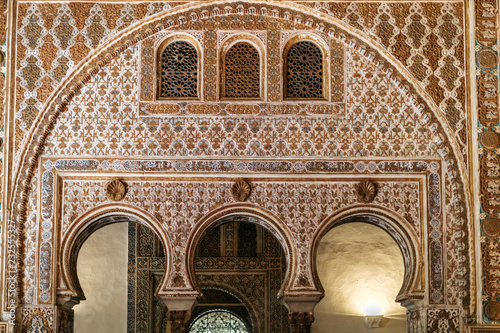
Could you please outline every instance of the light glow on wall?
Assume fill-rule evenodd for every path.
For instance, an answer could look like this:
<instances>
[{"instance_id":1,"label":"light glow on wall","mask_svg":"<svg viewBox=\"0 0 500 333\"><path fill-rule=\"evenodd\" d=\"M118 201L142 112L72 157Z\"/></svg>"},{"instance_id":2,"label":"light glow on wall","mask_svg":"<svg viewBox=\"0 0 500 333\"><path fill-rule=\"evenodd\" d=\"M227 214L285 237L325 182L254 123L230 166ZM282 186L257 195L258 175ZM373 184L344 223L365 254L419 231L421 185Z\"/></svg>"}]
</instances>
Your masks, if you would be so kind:
<instances>
[{"instance_id":1,"label":"light glow on wall","mask_svg":"<svg viewBox=\"0 0 500 333\"><path fill-rule=\"evenodd\" d=\"M317 256L317 265L318 275L325 290L325 297L315 308L315 324L315 333L329 333L328 329L334 324L340 333L351 332L361 333L370 332L371 326L367 326L364 319L369 315L382 315L390 318L378 332L385 332L406 331L406 309L394 301L403 283L404 273L403 257L398 246L391 236L381 229L370 224L353 222L333 228L324 236L319 246Z\"/></svg>"},{"instance_id":2,"label":"light glow on wall","mask_svg":"<svg viewBox=\"0 0 500 333\"><path fill-rule=\"evenodd\" d=\"M382 315L382 308L379 303L378 303L374 301L369 301L365 303L363 307L363 313L368 316L375 316Z\"/></svg>"}]
</instances>

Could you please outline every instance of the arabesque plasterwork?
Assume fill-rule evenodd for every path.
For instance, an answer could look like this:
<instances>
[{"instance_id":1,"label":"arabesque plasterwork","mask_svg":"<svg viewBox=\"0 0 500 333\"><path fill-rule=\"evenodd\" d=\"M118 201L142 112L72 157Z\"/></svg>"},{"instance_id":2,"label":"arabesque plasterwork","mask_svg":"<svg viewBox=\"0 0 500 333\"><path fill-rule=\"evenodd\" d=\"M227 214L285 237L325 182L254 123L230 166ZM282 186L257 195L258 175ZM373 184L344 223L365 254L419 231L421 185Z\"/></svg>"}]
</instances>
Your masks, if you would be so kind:
<instances>
[{"instance_id":1,"label":"arabesque plasterwork","mask_svg":"<svg viewBox=\"0 0 500 333\"><path fill-rule=\"evenodd\" d=\"M9 188L8 219L5 224L7 267L4 313L19 303L36 304L53 312L43 316L32 309L21 315L23 325L39 317L46 328L63 333L71 324L71 313L65 310L67 296L80 297L71 279L63 281L72 268L70 262L62 262L62 241L69 256L82 239L71 238L89 214L111 206L146 212L150 222L162 236L170 256L160 294L165 297L196 294L187 249L194 247L198 229L217 222L225 214L258 214L285 244L292 266L285 280L284 297L321 296L322 286L315 275L314 256L310 251L326 227L333 227L340 212L356 208L356 214L381 215L373 222L395 236L404 254L407 273L401 298L415 303L408 316L410 332L432 331L441 322L453 332L461 332L465 318L475 316L477 305L474 277L474 226L471 222L471 200L468 188L471 137L467 115L464 4L460 2L324 2L278 3L229 1L221 3L110 2L105 4L82 2L17 2L16 55L11 131L10 156L15 173ZM328 101L284 101L282 61L287 41L306 36L323 41L327 49ZM200 58L200 100L191 101L158 101L155 96L157 48L165 39L178 35L196 39ZM220 99L220 46L246 32L262 44L265 89L259 101L224 101ZM242 178L251 189L246 200L235 200L231 187ZM358 184L374 185L368 201L360 199ZM488 93L496 73L481 76L482 86ZM495 179L496 160L493 156L485 163ZM480 65L487 69L491 64L491 54L484 53ZM483 137L487 147L495 147L495 134ZM492 97L484 96L485 108L493 102Z\"/></svg>"}]
</instances>

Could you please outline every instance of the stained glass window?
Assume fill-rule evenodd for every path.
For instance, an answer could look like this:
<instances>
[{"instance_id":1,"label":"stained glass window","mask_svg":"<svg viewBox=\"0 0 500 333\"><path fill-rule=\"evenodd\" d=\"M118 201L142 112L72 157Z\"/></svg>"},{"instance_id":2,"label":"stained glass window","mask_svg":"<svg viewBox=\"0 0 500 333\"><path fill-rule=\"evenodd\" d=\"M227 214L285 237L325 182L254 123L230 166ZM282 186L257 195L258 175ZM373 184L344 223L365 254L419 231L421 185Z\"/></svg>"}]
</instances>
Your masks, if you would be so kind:
<instances>
[{"instance_id":1,"label":"stained glass window","mask_svg":"<svg viewBox=\"0 0 500 333\"><path fill-rule=\"evenodd\" d=\"M160 93L160 97L184 98L197 97L197 75L198 57L196 49L190 43L183 41L177 41L168 45L163 52L161 58L161 62Z\"/></svg>"},{"instance_id":2,"label":"stained glass window","mask_svg":"<svg viewBox=\"0 0 500 333\"><path fill-rule=\"evenodd\" d=\"M231 312L222 310L215 310L213 311L209 311L204 313L194 320L192 324L189 332L192 333L249 333L243 321Z\"/></svg>"},{"instance_id":3,"label":"stained glass window","mask_svg":"<svg viewBox=\"0 0 500 333\"><path fill-rule=\"evenodd\" d=\"M321 50L314 43L307 41L301 41L292 45L288 51L286 60L287 66L285 89L287 98L302 99L315 99L324 97L323 88L323 56Z\"/></svg>"}]
</instances>

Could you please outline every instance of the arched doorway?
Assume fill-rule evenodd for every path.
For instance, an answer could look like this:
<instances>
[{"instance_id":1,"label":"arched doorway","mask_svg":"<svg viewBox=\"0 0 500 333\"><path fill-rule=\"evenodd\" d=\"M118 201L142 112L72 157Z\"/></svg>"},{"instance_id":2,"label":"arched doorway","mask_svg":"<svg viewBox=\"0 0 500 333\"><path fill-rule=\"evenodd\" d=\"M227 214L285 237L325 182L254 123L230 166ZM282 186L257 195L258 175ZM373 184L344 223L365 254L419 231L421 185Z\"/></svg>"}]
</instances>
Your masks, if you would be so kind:
<instances>
[{"instance_id":1,"label":"arched doorway","mask_svg":"<svg viewBox=\"0 0 500 333\"><path fill-rule=\"evenodd\" d=\"M76 279L85 301L75 307L75 332L121 332L130 331L137 332L146 331L152 333L166 332L167 320L167 310L165 304L155 293L164 277L166 258L164 245L159 235L148 226L140 223L135 218L115 217L115 223L104 220L99 221L95 224L92 232L87 234L76 252L77 258L77 270Z\"/></svg>"},{"instance_id":2,"label":"arched doorway","mask_svg":"<svg viewBox=\"0 0 500 333\"><path fill-rule=\"evenodd\" d=\"M233 215L221 219L205 231L197 244L194 259L194 265L196 280L203 293L202 298L193 310L191 329L199 318L214 311L221 311L220 316L210 315L213 320L220 320L229 316L221 313L231 313L242 320L248 332L260 333L269 332L289 332L288 313L286 307L277 300L286 274L287 264L285 252L279 241L271 232L262 226L263 222L251 217L242 215ZM217 324L221 332L240 332L231 328L232 323L229 319L224 323ZM210 325L206 317L205 324Z\"/></svg>"},{"instance_id":3,"label":"arched doorway","mask_svg":"<svg viewBox=\"0 0 500 333\"><path fill-rule=\"evenodd\" d=\"M403 257L398 245L387 232L376 226L365 223L360 218L360 222L354 222L340 225L333 228L322 238L317 250L316 263L318 276L325 290L325 298L315 307L315 321L312 326L312 332L316 333L327 332L332 332L331 328L335 327L334 332L371 332L365 320L365 314L385 315L378 332L406 332L406 309L395 301L404 279L404 266Z\"/></svg>"},{"instance_id":4,"label":"arched doorway","mask_svg":"<svg viewBox=\"0 0 500 333\"><path fill-rule=\"evenodd\" d=\"M75 322L74 327L75 333L99 332L126 332L127 324L127 258L128 236L128 223L117 223L111 225L107 225L91 234L80 249L77 261L77 274L86 299L74 307Z\"/></svg>"}]
</instances>

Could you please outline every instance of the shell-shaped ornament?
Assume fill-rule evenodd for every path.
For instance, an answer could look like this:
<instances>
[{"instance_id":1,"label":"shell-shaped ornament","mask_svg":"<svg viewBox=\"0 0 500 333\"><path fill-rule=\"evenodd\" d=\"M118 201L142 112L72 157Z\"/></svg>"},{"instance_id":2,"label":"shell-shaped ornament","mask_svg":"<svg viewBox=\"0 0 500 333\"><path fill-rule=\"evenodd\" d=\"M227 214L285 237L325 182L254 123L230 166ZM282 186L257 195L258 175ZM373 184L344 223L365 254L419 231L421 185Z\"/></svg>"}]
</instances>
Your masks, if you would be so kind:
<instances>
[{"instance_id":1,"label":"shell-shaped ornament","mask_svg":"<svg viewBox=\"0 0 500 333\"><path fill-rule=\"evenodd\" d=\"M115 201L119 201L123 199L125 197L126 193L126 184L123 182L119 180L113 180L109 182L108 182L106 186L106 195L110 200Z\"/></svg>"},{"instance_id":2,"label":"shell-shaped ornament","mask_svg":"<svg viewBox=\"0 0 500 333\"><path fill-rule=\"evenodd\" d=\"M251 193L251 187L249 183L244 180L240 179L233 184L232 189L232 194L235 200L241 202L242 202L247 200Z\"/></svg>"},{"instance_id":3,"label":"shell-shaped ornament","mask_svg":"<svg viewBox=\"0 0 500 333\"><path fill-rule=\"evenodd\" d=\"M360 182L357 186L357 193L359 200L365 203L368 203L373 201L376 195L377 190L375 184L368 180L365 180Z\"/></svg>"}]
</instances>

